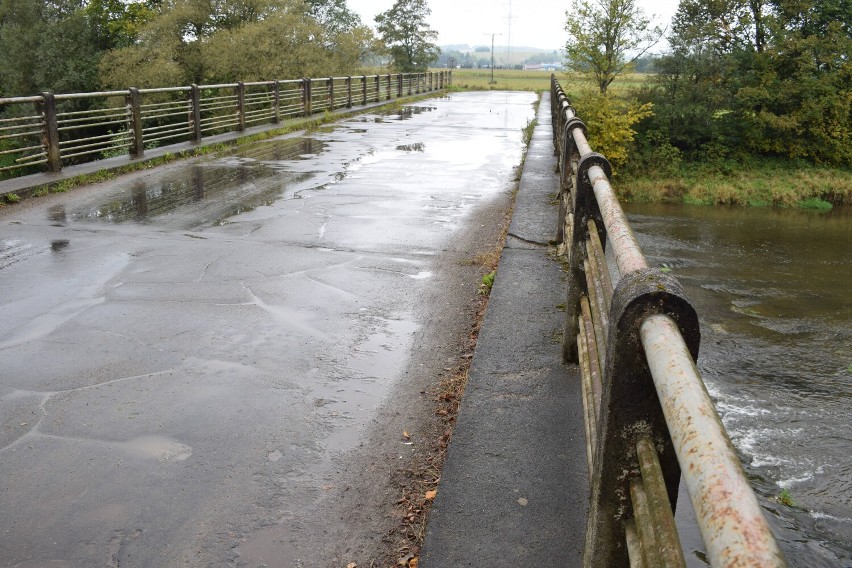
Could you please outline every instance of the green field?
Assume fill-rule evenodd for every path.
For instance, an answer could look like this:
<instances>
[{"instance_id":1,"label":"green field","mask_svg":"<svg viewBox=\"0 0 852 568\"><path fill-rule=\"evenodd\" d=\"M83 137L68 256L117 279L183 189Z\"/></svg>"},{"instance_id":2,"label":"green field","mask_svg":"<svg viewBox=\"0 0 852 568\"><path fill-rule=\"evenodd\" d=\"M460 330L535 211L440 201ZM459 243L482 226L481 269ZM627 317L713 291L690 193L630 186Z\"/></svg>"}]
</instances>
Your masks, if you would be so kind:
<instances>
[{"instance_id":1,"label":"green field","mask_svg":"<svg viewBox=\"0 0 852 568\"><path fill-rule=\"evenodd\" d=\"M549 90L551 73L543 71L533 71L494 69L494 84L490 84L491 74L491 69L453 69L452 74L452 80L453 88L459 90L491 90L538 91Z\"/></svg>"},{"instance_id":2,"label":"green field","mask_svg":"<svg viewBox=\"0 0 852 568\"><path fill-rule=\"evenodd\" d=\"M494 69L494 84L491 83L491 69L453 69L452 74L453 87L458 90L509 90L540 91L549 90L551 73L544 71L529 71L509 69ZM566 72L556 72L557 79L567 92L575 91L584 88L593 88L593 84L583 77L570 78ZM616 90L637 87L647 80L651 75L633 73L625 75L618 78L611 88Z\"/></svg>"}]
</instances>

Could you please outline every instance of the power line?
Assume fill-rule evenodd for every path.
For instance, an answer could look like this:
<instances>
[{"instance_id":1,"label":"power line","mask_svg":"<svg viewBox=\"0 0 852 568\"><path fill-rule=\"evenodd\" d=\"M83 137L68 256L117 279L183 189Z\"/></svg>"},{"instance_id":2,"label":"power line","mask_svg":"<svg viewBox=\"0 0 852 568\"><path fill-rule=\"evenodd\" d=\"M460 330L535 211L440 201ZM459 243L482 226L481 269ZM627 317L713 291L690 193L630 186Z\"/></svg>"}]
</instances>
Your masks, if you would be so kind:
<instances>
[{"instance_id":1,"label":"power line","mask_svg":"<svg viewBox=\"0 0 852 568\"><path fill-rule=\"evenodd\" d=\"M484 33L491 36L491 79L489 84L495 84L496 82L494 78L495 54L494 56L494 37L503 34L499 33Z\"/></svg>"}]
</instances>

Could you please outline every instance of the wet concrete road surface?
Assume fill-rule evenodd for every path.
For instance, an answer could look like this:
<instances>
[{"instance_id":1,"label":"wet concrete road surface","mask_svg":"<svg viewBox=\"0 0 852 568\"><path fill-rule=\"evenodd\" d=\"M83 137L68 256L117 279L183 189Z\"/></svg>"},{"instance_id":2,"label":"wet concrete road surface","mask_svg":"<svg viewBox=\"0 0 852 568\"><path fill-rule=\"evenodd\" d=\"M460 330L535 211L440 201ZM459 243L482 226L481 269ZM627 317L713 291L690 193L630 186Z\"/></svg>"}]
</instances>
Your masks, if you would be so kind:
<instances>
[{"instance_id":1,"label":"wet concrete road surface","mask_svg":"<svg viewBox=\"0 0 852 568\"><path fill-rule=\"evenodd\" d=\"M324 543L311 540L300 512L312 508L376 425L375 415L398 385L408 380L413 350L429 350L435 325L454 296L475 295L475 281L457 290L457 273L473 255L469 235L485 222L482 214L497 197L507 198L521 153L520 130L533 115L531 93L465 93L419 103L390 115L362 115L306 138L288 138L242 147L228 155L186 162L0 211L0 565L25 567L132 566L302 566Z\"/></svg>"}]
</instances>

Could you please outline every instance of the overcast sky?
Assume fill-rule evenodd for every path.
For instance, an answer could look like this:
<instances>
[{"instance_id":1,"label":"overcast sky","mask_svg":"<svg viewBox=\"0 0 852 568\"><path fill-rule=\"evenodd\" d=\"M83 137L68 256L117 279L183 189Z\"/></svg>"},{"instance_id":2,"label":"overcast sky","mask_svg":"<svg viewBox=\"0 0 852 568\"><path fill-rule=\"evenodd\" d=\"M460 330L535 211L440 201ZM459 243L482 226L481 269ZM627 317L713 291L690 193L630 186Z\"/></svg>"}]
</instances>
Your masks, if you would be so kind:
<instances>
[{"instance_id":1,"label":"overcast sky","mask_svg":"<svg viewBox=\"0 0 852 568\"><path fill-rule=\"evenodd\" d=\"M571 6L570 0L511 0L511 30L509 24L510 0L426 0L432 11L430 18L431 27L439 33L438 45L458 44L485 45L491 42L490 33L501 33L495 39L495 45L505 45L511 32L511 45L535 47L546 49L562 49L566 39L564 30L565 10ZM364 23L374 27L374 16L391 8L395 0L347 0L349 7L360 15ZM657 14L659 23L668 25L677 7L678 0L638 0L646 14Z\"/></svg>"}]
</instances>

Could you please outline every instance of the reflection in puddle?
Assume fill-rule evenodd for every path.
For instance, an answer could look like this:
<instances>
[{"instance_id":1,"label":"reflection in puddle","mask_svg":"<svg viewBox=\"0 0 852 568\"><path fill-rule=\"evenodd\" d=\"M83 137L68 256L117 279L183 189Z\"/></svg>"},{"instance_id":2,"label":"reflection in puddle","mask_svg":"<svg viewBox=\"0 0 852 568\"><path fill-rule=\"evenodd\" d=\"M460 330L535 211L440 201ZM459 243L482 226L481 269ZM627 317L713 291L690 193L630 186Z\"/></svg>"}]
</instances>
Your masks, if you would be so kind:
<instances>
[{"instance_id":1,"label":"reflection in puddle","mask_svg":"<svg viewBox=\"0 0 852 568\"><path fill-rule=\"evenodd\" d=\"M400 145L396 146L397 151L398 150L410 152L425 152L425 144L421 142L417 142L419 143Z\"/></svg>"},{"instance_id":2,"label":"reflection in puddle","mask_svg":"<svg viewBox=\"0 0 852 568\"><path fill-rule=\"evenodd\" d=\"M48 212L49 220L63 224L69 216L73 221L96 220L111 223L135 222L145 224L158 217L183 209L216 209L201 222L211 222L215 225L224 224L226 218L273 202L279 198L289 184L304 181L311 174L289 172L287 168L287 161L312 159L322 152L326 144L311 137L269 141L238 147L223 157L214 161L192 165L153 180L138 181L127 190L112 195L108 201L79 208L68 215L63 207L52 207Z\"/></svg>"},{"instance_id":3,"label":"reflection in puddle","mask_svg":"<svg viewBox=\"0 0 852 568\"><path fill-rule=\"evenodd\" d=\"M405 120L411 118L415 115L417 115L429 112L436 110L437 107L429 106L406 106L399 110L398 113L393 113L398 115L397 120Z\"/></svg>"},{"instance_id":4,"label":"reflection in puddle","mask_svg":"<svg viewBox=\"0 0 852 568\"><path fill-rule=\"evenodd\" d=\"M51 249L54 253L60 251L69 246L70 241L66 239L61 239L59 240L53 240L51 243Z\"/></svg>"}]
</instances>

